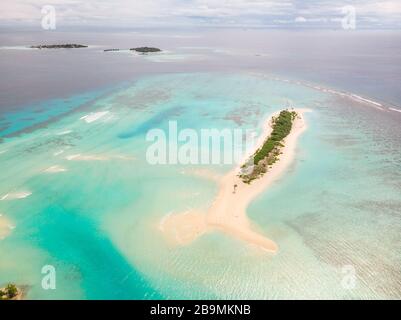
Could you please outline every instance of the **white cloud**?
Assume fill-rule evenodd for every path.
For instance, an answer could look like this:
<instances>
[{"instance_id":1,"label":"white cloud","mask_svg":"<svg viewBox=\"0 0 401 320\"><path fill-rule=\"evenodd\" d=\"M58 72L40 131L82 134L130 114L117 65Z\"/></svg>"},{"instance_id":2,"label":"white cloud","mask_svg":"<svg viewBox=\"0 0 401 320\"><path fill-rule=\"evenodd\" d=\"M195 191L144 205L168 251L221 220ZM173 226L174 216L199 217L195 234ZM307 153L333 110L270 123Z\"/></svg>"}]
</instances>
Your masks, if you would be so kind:
<instances>
[{"instance_id":1,"label":"white cloud","mask_svg":"<svg viewBox=\"0 0 401 320\"><path fill-rule=\"evenodd\" d=\"M200 21L218 23L249 23L253 21L267 25L275 21L289 21L293 24L317 21L334 21L331 19L341 17L341 7L350 3L348 0L311 0L307 1L299 0L0 0L0 23L37 23L41 18L41 8L45 5L54 5L57 13L58 24L67 25L83 23L108 26L152 24L157 23L171 23L183 21L191 21L195 23ZM351 3L356 7L357 14L362 20L374 24L377 20L395 21L401 17L401 0L355 0Z\"/></svg>"},{"instance_id":2,"label":"white cloud","mask_svg":"<svg viewBox=\"0 0 401 320\"><path fill-rule=\"evenodd\" d=\"M74 15L79 16L85 15L89 18L93 16L107 18L134 18L139 17L143 18L200 16L212 17L254 15L272 14L277 13L292 7L291 1L279 0L199 0L116 0L112 1L98 0L18 0L1 0L0 5L1 14L0 19L15 18L36 19L40 14L40 8L45 5L54 5L61 16L65 17Z\"/></svg>"},{"instance_id":3,"label":"white cloud","mask_svg":"<svg viewBox=\"0 0 401 320\"><path fill-rule=\"evenodd\" d=\"M361 13L364 14L368 13L378 15L397 15L401 14L401 1L397 0L398 1L390 0L387 0L383 1L377 1L369 3L370 2L363 4L363 3L357 6L357 10Z\"/></svg>"},{"instance_id":4,"label":"white cloud","mask_svg":"<svg viewBox=\"0 0 401 320\"><path fill-rule=\"evenodd\" d=\"M294 21L299 23L303 23L307 21L307 19L301 16L297 16L299 17L296 17Z\"/></svg>"}]
</instances>

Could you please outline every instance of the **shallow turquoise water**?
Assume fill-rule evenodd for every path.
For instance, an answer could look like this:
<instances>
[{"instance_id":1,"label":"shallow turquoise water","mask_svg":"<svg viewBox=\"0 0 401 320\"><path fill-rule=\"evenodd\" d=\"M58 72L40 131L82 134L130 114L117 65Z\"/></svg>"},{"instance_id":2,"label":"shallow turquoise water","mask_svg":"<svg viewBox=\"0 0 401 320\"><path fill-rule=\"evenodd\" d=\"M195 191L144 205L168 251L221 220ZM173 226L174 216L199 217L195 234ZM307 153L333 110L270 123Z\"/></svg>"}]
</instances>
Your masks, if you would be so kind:
<instances>
[{"instance_id":1,"label":"shallow turquoise water","mask_svg":"<svg viewBox=\"0 0 401 320\"><path fill-rule=\"evenodd\" d=\"M28 286L28 298L100 299L213 298L401 298L401 274L401 204L399 196L401 189L401 131L398 118L348 99L335 97L300 85L271 80L261 75L245 73L227 74L194 73L161 75L143 78L131 85L84 102L81 97L70 98L72 109L63 117L31 132L27 130L18 136L6 139L0 146L0 197L8 193L27 191L33 193L27 198L0 202L0 211L15 227L7 238L0 240L0 284L11 281ZM151 128L167 129L169 120L177 120L179 129L228 128L257 128L264 117L288 105L289 101L295 106L314 109L306 115L309 128L299 142L296 160L281 179L250 206L249 213L258 228L278 243L280 250L274 257L219 233L209 233L185 248L170 247L159 230L160 220L169 212L182 212L190 208L205 210L213 199L217 188L213 181L191 174L198 166L168 165L150 166L144 157L149 144L144 137ZM41 289L42 265L55 265L57 273L57 289L48 291ZM344 289L342 268L350 264L356 269L356 288ZM109 111L107 115L91 123L84 122L81 117L97 111ZM70 155L101 156L101 160L67 160ZM227 171L231 166L208 165L201 168L220 173ZM42 171L54 165L62 166L68 171L51 174Z\"/></svg>"}]
</instances>

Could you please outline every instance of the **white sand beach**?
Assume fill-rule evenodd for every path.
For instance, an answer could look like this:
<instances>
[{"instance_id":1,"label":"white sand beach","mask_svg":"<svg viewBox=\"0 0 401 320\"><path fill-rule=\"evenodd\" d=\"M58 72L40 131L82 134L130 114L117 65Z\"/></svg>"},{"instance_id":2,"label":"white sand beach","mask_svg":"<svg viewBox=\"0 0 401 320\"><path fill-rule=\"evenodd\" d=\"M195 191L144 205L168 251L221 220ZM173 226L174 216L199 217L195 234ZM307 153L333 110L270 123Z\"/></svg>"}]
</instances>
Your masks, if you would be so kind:
<instances>
[{"instance_id":1,"label":"white sand beach","mask_svg":"<svg viewBox=\"0 0 401 320\"><path fill-rule=\"evenodd\" d=\"M189 211L177 214L170 214L162 220L160 228L170 242L176 245L187 245L205 233L212 231L219 230L238 239L242 240L249 244L254 245L272 253L277 252L278 248L277 244L261 233L257 232L247 216L246 211L249 205L258 195L264 191L285 172L288 167L295 158L296 146L298 138L307 128L304 118L304 113L310 111L306 109L296 109L298 116L294 121L292 129L290 133L284 140L284 146L278 161L260 178L255 180L250 184L245 184L238 176L240 168L236 168L220 179L219 184L220 186L218 194L210 208L206 213L194 211ZM259 148L272 131L271 122L272 117L278 114L270 116L266 123L269 123L262 134L252 154ZM234 194L234 185L237 185L236 189Z\"/></svg>"}]
</instances>

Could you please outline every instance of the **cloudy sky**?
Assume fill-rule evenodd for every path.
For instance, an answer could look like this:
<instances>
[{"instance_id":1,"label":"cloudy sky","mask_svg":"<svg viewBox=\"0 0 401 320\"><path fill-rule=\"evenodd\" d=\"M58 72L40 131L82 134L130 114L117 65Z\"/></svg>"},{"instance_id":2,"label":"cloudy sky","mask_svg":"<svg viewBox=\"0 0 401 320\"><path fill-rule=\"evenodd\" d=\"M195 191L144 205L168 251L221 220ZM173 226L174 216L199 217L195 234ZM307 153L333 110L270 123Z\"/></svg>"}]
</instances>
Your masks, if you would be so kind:
<instances>
[{"instance_id":1,"label":"cloudy sky","mask_svg":"<svg viewBox=\"0 0 401 320\"><path fill-rule=\"evenodd\" d=\"M202 26L236 26L284 28L335 28L341 26L341 20L344 16L343 10L344 6L353 6L356 11L356 23L359 28L401 28L401 0L0 0L0 25L18 26L33 25L39 25L43 16L42 7L50 5L55 7L57 20L57 26L90 26L119 27L156 26L164 25L173 26L187 25Z\"/></svg>"}]
</instances>

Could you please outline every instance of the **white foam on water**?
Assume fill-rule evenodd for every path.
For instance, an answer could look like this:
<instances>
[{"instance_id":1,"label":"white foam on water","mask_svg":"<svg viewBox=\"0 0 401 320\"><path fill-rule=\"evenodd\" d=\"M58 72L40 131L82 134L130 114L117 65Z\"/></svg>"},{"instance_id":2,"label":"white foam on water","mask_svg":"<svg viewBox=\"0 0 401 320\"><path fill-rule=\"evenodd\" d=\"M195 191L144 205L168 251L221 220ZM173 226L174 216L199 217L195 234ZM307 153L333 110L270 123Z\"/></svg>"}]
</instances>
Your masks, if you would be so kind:
<instances>
[{"instance_id":1,"label":"white foam on water","mask_svg":"<svg viewBox=\"0 0 401 320\"><path fill-rule=\"evenodd\" d=\"M338 91L332 89L324 88L318 86L314 86L306 85L308 86L319 91L326 92L333 94L338 95L342 97L347 97L352 99L356 101L366 103L374 107L379 110L384 111L383 106L381 103L371 100L355 94Z\"/></svg>"},{"instance_id":2,"label":"white foam on water","mask_svg":"<svg viewBox=\"0 0 401 320\"><path fill-rule=\"evenodd\" d=\"M122 160L127 161L131 161L136 159L135 157L121 154L111 155L100 155L80 154L74 154L66 156L67 157L64 158L70 161L76 160L74 161L89 161L93 160L102 161L114 159Z\"/></svg>"},{"instance_id":3,"label":"white foam on water","mask_svg":"<svg viewBox=\"0 0 401 320\"><path fill-rule=\"evenodd\" d=\"M71 131L73 130L67 130L57 133L57 135L65 135L73 132Z\"/></svg>"},{"instance_id":4,"label":"white foam on water","mask_svg":"<svg viewBox=\"0 0 401 320\"><path fill-rule=\"evenodd\" d=\"M401 109L391 108L390 106L389 110L397 112L400 112L401 114Z\"/></svg>"},{"instance_id":5,"label":"white foam on water","mask_svg":"<svg viewBox=\"0 0 401 320\"><path fill-rule=\"evenodd\" d=\"M91 160L103 161L108 159L107 157L94 155L90 155L74 154L75 155L70 155L66 157L67 160L72 161L93 161Z\"/></svg>"},{"instance_id":6,"label":"white foam on water","mask_svg":"<svg viewBox=\"0 0 401 320\"><path fill-rule=\"evenodd\" d=\"M379 103L369 99L364 98L358 95L352 94L351 93L350 97L356 99L356 100L364 102L372 105L376 107L377 109L382 110L383 110L383 105Z\"/></svg>"},{"instance_id":7,"label":"white foam on water","mask_svg":"<svg viewBox=\"0 0 401 320\"><path fill-rule=\"evenodd\" d=\"M44 170L45 173L55 173L64 172L68 170L64 167L57 165L53 165L55 166L52 166Z\"/></svg>"},{"instance_id":8,"label":"white foam on water","mask_svg":"<svg viewBox=\"0 0 401 320\"><path fill-rule=\"evenodd\" d=\"M299 85L303 85L308 87L319 91L336 95L343 97L346 97L359 102L365 103L379 110L384 111L385 111L382 104L373 100L365 98L359 95L354 94L335 90L314 85L307 83L285 79L275 77L272 79L288 83L293 83Z\"/></svg>"},{"instance_id":9,"label":"white foam on water","mask_svg":"<svg viewBox=\"0 0 401 320\"><path fill-rule=\"evenodd\" d=\"M52 154L55 156L57 156L65 152L63 151L65 150L60 150Z\"/></svg>"},{"instance_id":10,"label":"white foam on water","mask_svg":"<svg viewBox=\"0 0 401 320\"><path fill-rule=\"evenodd\" d=\"M28 191L24 191L22 192L8 193L4 195L0 198L0 201L11 200L22 199L27 197L31 195L33 193Z\"/></svg>"},{"instance_id":11,"label":"white foam on water","mask_svg":"<svg viewBox=\"0 0 401 320\"><path fill-rule=\"evenodd\" d=\"M190 60L195 60L197 61L205 59L205 56L201 54L197 54L193 53L187 54L174 53L165 51L166 52L147 54L140 54L139 52L138 56L142 56L146 59L156 63L161 63L180 62Z\"/></svg>"},{"instance_id":12,"label":"white foam on water","mask_svg":"<svg viewBox=\"0 0 401 320\"><path fill-rule=\"evenodd\" d=\"M135 160L136 158L131 156L121 155L117 155L113 156L113 158L123 160Z\"/></svg>"},{"instance_id":13,"label":"white foam on water","mask_svg":"<svg viewBox=\"0 0 401 320\"><path fill-rule=\"evenodd\" d=\"M171 211L167 213L160 221L159 226L159 230L163 232L164 230L164 225L166 221L173 213L173 211Z\"/></svg>"},{"instance_id":14,"label":"white foam on water","mask_svg":"<svg viewBox=\"0 0 401 320\"><path fill-rule=\"evenodd\" d=\"M102 118L106 115L109 114L109 111L102 111L100 112L96 112L88 114L80 118L80 120L84 120L87 123L91 123L98 120Z\"/></svg>"},{"instance_id":15,"label":"white foam on water","mask_svg":"<svg viewBox=\"0 0 401 320\"><path fill-rule=\"evenodd\" d=\"M26 46L0 46L0 50L36 50L35 48L31 48Z\"/></svg>"}]
</instances>

